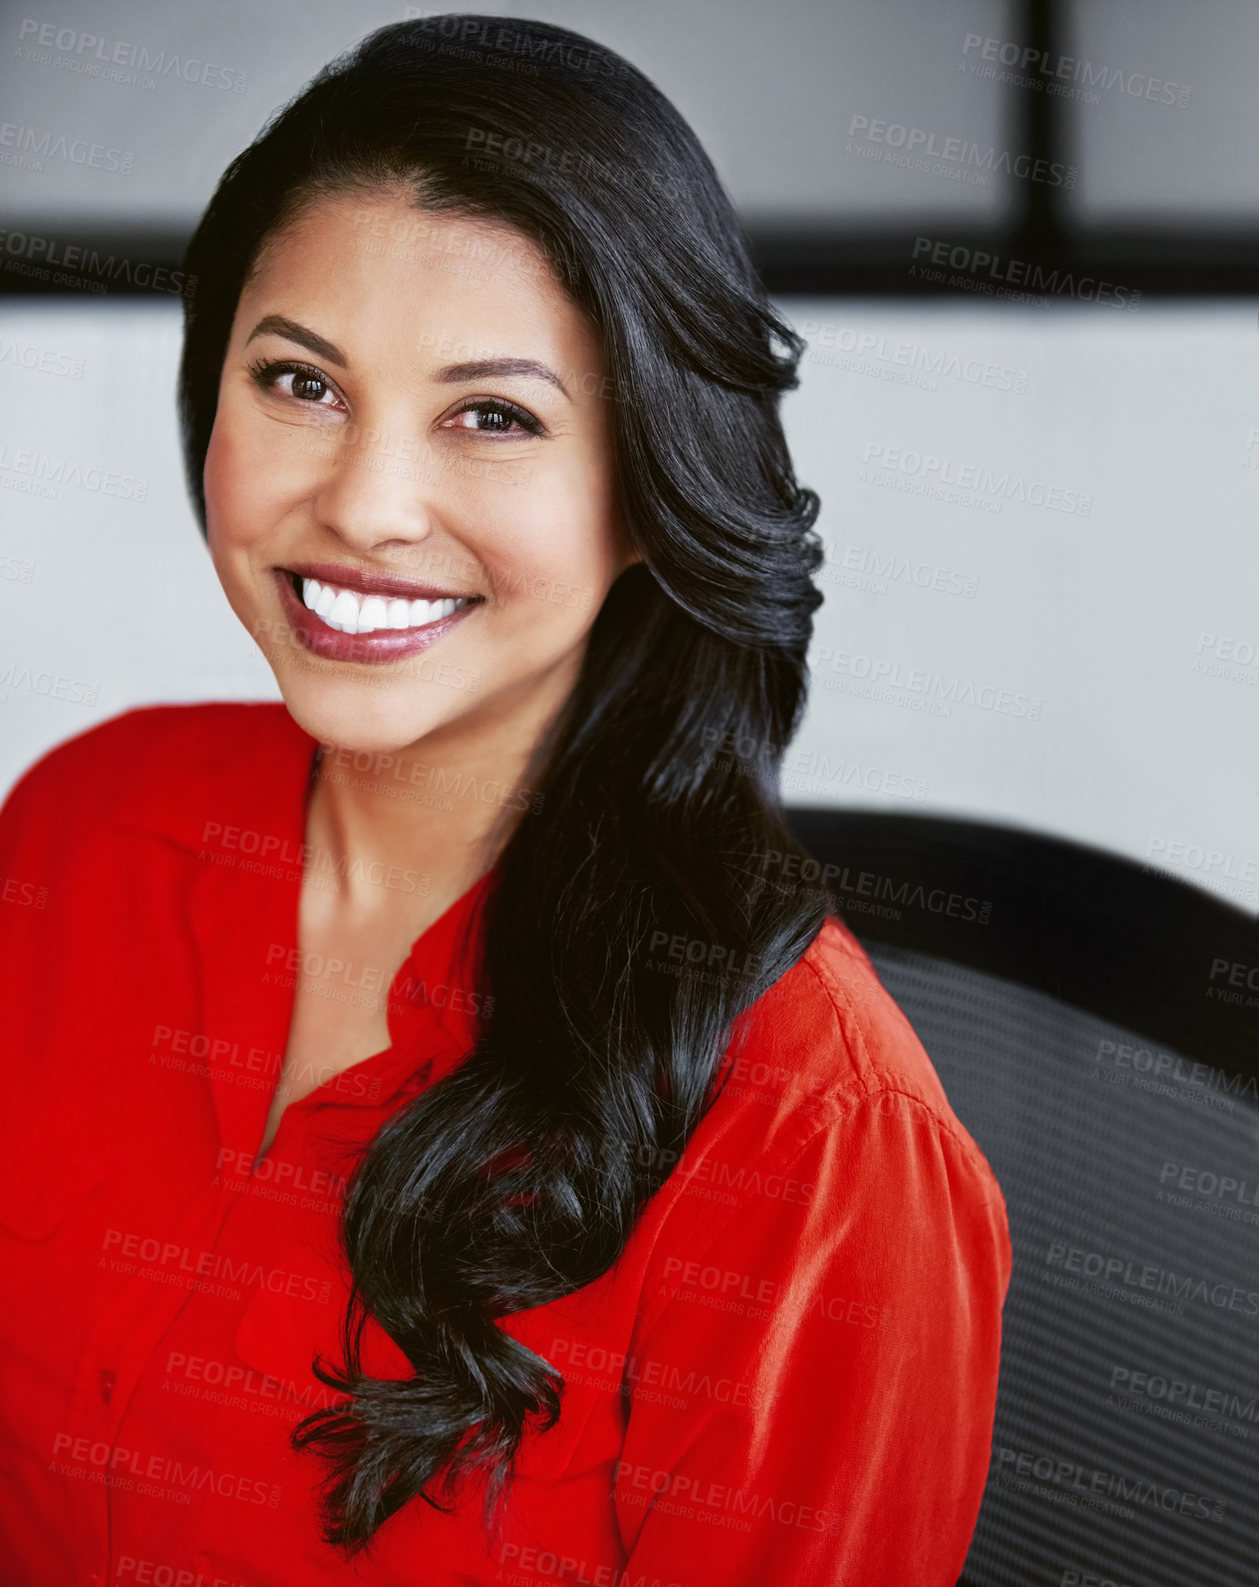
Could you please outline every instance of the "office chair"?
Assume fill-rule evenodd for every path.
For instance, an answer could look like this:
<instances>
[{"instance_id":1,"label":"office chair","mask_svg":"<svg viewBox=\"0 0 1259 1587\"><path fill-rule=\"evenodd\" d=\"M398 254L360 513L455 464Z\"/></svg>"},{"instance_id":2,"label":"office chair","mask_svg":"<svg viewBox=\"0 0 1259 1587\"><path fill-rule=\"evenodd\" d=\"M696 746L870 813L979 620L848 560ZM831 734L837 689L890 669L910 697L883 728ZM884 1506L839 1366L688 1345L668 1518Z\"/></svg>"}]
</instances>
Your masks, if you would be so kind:
<instances>
[{"instance_id":1,"label":"office chair","mask_svg":"<svg viewBox=\"0 0 1259 1587\"><path fill-rule=\"evenodd\" d=\"M1256 1587L1259 1569L1259 920L1203 890L1136 862L1054 838L972 822L814 808L787 811L798 838L823 867L838 908L930 1054L955 1110L988 1158L1007 1198L1013 1253L989 1478L961 1587Z\"/></svg>"}]
</instances>

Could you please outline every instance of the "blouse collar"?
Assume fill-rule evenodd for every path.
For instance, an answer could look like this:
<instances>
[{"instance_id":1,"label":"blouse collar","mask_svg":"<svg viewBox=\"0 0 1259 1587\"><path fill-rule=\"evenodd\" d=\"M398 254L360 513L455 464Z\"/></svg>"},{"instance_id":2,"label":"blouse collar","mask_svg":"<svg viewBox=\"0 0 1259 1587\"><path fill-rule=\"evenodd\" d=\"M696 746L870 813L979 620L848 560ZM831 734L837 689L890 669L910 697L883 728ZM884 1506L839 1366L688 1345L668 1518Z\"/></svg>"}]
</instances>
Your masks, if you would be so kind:
<instances>
[{"instance_id":1,"label":"blouse collar","mask_svg":"<svg viewBox=\"0 0 1259 1587\"><path fill-rule=\"evenodd\" d=\"M252 1043L276 1056L286 1047L293 997L288 977L266 976L266 967L297 946L307 799L319 742L299 727L281 702L195 708L203 712L227 711L219 734L204 717L201 734L189 734L187 774L169 781L146 826L159 838L191 851L199 861L189 902L202 965L202 1029ZM337 1103L381 1103L440 1077L467 1053L491 1007L477 980L484 905L501 871L501 860L482 875L417 936L388 990L389 1049L363 1062L373 1083L362 1090L337 1089ZM238 1082L215 1087L225 1138L257 1134L257 1100ZM258 1003L260 984L268 994Z\"/></svg>"}]
</instances>

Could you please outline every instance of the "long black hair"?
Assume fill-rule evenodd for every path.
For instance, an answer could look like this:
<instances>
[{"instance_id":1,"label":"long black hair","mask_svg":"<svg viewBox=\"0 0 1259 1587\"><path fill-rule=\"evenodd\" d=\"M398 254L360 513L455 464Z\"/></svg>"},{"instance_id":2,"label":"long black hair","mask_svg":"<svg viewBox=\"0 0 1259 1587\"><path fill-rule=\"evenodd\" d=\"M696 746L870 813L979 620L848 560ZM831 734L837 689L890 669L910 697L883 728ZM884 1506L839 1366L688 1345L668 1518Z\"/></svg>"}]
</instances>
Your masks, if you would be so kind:
<instances>
[{"instance_id":1,"label":"long black hair","mask_svg":"<svg viewBox=\"0 0 1259 1587\"><path fill-rule=\"evenodd\" d=\"M485 909L476 975L494 1001L473 1050L457 1068L390 1117L363 1156L346 1201L342 1233L353 1283L343 1328L344 1368L313 1367L343 1398L294 1429L294 1444L325 1455L324 1538L356 1552L410 1498L453 1503L464 1478L483 1479L488 1511L500 1500L523 1436L558 1419L563 1380L556 1368L512 1339L496 1320L569 1294L608 1271L716 1094L734 1019L799 960L829 913L825 896L800 892L768 856L803 856L781 816L777 768L803 710L821 544L813 528L819 498L796 482L777 412L781 394L794 386L803 343L769 306L730 202L690 127L638 69L586 38L543 22L448 14L384 26L322 71L227 169L190 244L179 399L188 481L205 532L202 474L235 306L262 244L308 201L330 194L404 186L423 207L507 222L534 242L601 338L613 393L615 464L623 520L642 561L622 572L596 615L576 688L536 754L530 781L545 798L509 835ZM415 1376L382 1382L362 1373L359 1342L370 1313L408 1356Z\"/></svg>"}]
</instances>

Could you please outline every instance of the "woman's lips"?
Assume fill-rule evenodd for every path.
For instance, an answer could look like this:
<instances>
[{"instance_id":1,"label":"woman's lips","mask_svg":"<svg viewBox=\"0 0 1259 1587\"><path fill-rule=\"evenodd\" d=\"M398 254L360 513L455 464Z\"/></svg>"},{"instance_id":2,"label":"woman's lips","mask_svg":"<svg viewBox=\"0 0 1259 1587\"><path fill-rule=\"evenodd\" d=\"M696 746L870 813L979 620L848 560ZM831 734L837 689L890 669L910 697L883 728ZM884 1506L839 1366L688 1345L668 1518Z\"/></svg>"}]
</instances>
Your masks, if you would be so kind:
<instances>
[{"instance_id":1,"label":"woman's lips","mask_svg":"<svg viewBox=\"0 0 1259 1587\"><path fill-rule=\"evenodd\" d=\"M330 660L374 664L393 662L429 648L482 603L479 597L459 610L417 628L400 629L379 629L370 633L352 634L332 628L304 604L294 586L294 576L286 570L276 568L274 572L285 617L300 643L313 654Z\"/></svg>"}]
</instances>

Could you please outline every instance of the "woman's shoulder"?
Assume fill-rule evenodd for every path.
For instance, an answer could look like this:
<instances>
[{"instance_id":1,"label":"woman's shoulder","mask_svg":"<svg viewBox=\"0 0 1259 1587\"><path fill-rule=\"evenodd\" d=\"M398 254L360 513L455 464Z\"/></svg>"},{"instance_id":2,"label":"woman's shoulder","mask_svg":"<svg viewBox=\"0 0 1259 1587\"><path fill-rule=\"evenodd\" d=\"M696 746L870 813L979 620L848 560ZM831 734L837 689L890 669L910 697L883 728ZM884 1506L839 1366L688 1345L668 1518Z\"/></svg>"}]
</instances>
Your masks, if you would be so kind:
<instances>
[{"instance_id":1,"label":"woman's shoulder","mask_svg":"<svg viewBox=\"0 0 1259 1587\"><path fill-rule=\"evenodd\" d=\"M812 1138L843 1131L845 1123L871 1113L911 1126L946 1142L945 1151L965 1159L985 1181L992 1179L990 1166L952 1107L933 1064L903 1011L881 982L866 952L846 925L831 914L801 958L736 1021L726 1059L724 1085L709 1114L713 1125L750 1154L772 1158L792 1154Z\"/></svg>"},{"instance_id":2,"label":"woman's shoulder","mask_svg":"<svg viewBox=\"0 0 1259 1587\"><path fill-rule=\"evenodd\" d=\"M312 741L297 727L282 702L211 701L134 707L96 724L45 751L18 779L4 802L3 821L8 830L55 827L65 839L74 821L99 835L103 827L120 822L128 826L168 825L234 783L254 783L295 753L309 755Z\"/></svg>"},{"instance_id":3,"label":"woman's shoulder","mask_svg":"<svg viewBox=\"0 0 1259 1587\"><path fill-rule=\"evenodd\" d=\"M193 771L218 765L226 751L254 739L263 744L274 738L279 720L289 718L283 702L210 701L137 706L114 715L51 747L33 763L16 786L33 779L47 789L71 776L125 774L130 770L150 774L160 766L170 767L176 758L182 767Z\"/></svg>"},{"instance_id":4,"label":"woman's shoulder","mask_svg":"<svg viewBox=\"0 0 1259 1587\"><path fill-rule=\"evenodd\" d=\"M646 1309L652 1318L665 1309L671 1276L694 1274L700 1286L740 1285L739 1273L765 1278L802 1266L808 1283L862 1281L886 1292L907 1284L921 1300L979 1284L988 1298L1004 1294L1012 1263L1005 1198L988 1160L953 1110L927 1053L853 934L831 915L801 958L739 1017L727 1052L722 1086L659 1193L647 1235L655 1298ZM898 1291L897 1310L911 1301Z\"/></svg>"}]
</instances>

